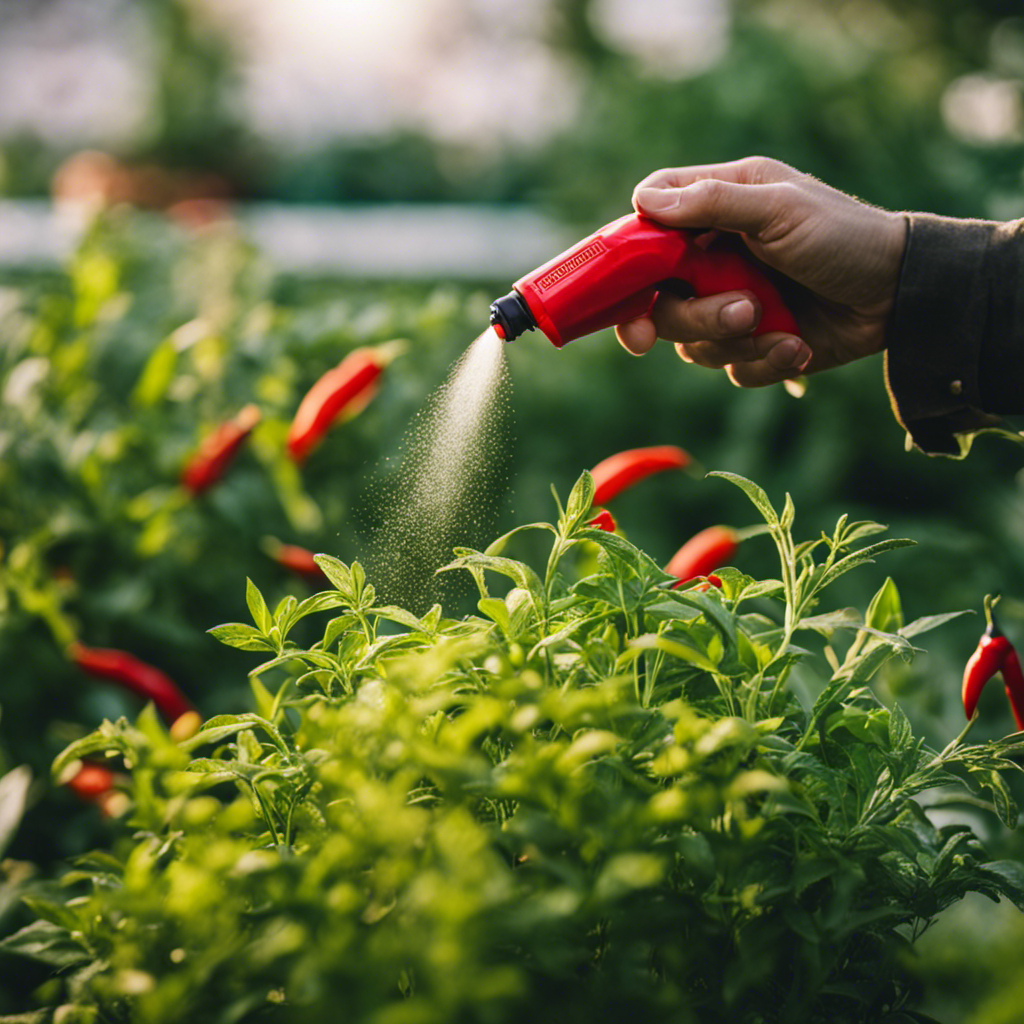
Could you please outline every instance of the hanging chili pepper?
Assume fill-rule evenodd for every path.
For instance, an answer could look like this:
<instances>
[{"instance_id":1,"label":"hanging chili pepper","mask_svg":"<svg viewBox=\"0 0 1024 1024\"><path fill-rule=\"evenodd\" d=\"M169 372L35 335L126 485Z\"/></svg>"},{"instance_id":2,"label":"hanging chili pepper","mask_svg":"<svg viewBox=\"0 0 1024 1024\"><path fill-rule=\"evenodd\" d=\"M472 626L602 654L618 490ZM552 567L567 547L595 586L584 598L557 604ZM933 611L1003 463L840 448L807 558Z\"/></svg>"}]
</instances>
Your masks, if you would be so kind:
<instances>
[{"instance_id":1,"label":"hanging chili pepper","mask_svg":"<svg viewBox=\"0 0 1024 1024\"><path fill-rule=\"evenodd\" d=\"M271 558L281 566L306 579L313 585L329 585L329 580L315 560L313 552L297 545L283 543L274 537L264 537L262 544L263 548Z\"/></svg>"},{"instance_id":2,"label":"hanging chili pepper","mask_svg":"<svg viewBox=\"0 0 1024 1024\"><path fill-rule=\"evenodd\" d=\"M115 774L105 766L88 762L82 762L76 773L64 784L81 799L88 802L95 802L114 787L115 781Z\"/></svg>"},{"instance_id":3,"label":"hanging chili pepper","mask_svg":"<svg viewBox=\"0 0 1024 1024\"><path fill-rule=\"evenodd\" d=\"M595 486L593 501L594 506L603 505L622 491L643 478L658 472L673 469L681 469L690 464L691 456L679 446L664 445L622 451L601 461L591 471Z\"/></svg>"},{"instance_id":4,"label":"hanging chili pepper","mask_svg":"<svg viewBox=\"0 0 1024 1024\"><path fill-rule=\"evenodd\" d=\"M302 400L292 422L287 441L289 452L294 461L301 462L320 442L336 419L345 412L363 408L375 392L377 380L389 360L378 348L365 347L352 351L334 368L328 371L315 383Z\"/></svg>"},{"instance_id":5,"label":"hanging chili pepper","mask_svg":"<svg viewBox=\"0 0 1024 1024\"><path fill-rule=\"evenodd\" d=\"M613 533L617 530L617 524L611 512L606 509L599 509L594 517L587 522L587 526L608 532Z\"/></svg>"},{"instance_id":6,"label":"hanging chili pepper","mask_svg":"<svg viewBox=\"0 0 1024 1024\"><path fill-rule=\"evenodd\" d=\"M984 607L987 623L986 629L965 667L962 686L962 698L967 719L971 719L974 715L981 692L987 682L998 672L1002 673L1005 690L1018 727L1024 730L1024 675L1015 649L999 628L992 610L998 599L986 594Z\"/></svg>"},{"instance_id":7,"label":"hanging chili pepper","mask_svg":"<svg viewBox=\"0 0 1024 1024\"><path fill-rule=\"evenodd\" d=\"M118 776L105 766L89 762L83 762L75 773L65 783L83 802L96 804L105 818L120 817L130 805L130 800L125 793L117 788Z\"/></svg>"},{"instance_id":8,"label":"hanging chili pepper","mask_svg":"<svg viewBox=\"0 0 1024 1024\"><path fill-rule=\"evenodd\" d=\"M243 442L259 422L261 415L259 408L252 403L244 407L236 416L222 424L205 437L187 463L181 477L182 483L194 496L204 492L221 478Z\"/></svg>"},{"instance_id":9,"label":"hanging chili pepper","mask_svg":"<svg viewBox=\"0 0 1024 1024\"><path fill-rule=\"evenodd\" d=\"M1006 693L1018 731L1024 731L1024 675L1019 658L1012 645L1003 662L1001 669Z\"/></svg>"},{"instance_id":10,"label":"hanging chili pepper","mask_svg":"<svg viewBox=\"0 0 1024 1024\"><path fill-rule=\"evenodd\" d=\"M91 676L113 682L148 701L152 701L167 723L172 725L181 715L194 710L193 706L176 685L164 672L144 662L127 652L115 649L91 648L74 641L67 648L68 655L75 665Z\"/></svg>"},{"instance_id":11,"label":"hanging chili pepper","mask_svg":"<svg viewBox=\"0 0 1024 1024\"><path fill-rule=\"evenodd\" d=\"M736 531L726 526L716 525L702 530L689 539L672 557L665 568L665 572L679 578L674 588L680 587L697 577L704 576L708 577L712 570L728 563L737 549L739 542L739 537ZM716 577L716 585L721 586L721 581Z\"/></svg>"}]
</instances>

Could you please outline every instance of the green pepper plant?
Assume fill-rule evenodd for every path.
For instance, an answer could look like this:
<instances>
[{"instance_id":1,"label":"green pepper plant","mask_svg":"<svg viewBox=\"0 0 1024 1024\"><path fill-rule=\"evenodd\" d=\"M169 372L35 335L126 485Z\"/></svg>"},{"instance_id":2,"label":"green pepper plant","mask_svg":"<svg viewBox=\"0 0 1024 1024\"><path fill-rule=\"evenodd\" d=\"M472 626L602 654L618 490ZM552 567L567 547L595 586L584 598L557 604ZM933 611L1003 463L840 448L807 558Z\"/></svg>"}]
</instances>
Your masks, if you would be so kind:
<instances>
[{"instance_id":1,"label":"green pepper plant","mask_svg":"<svg viewBox=\"0 0 1024 1024\"><path fill-rule=\"evenodd\" d=\"M255 710L211 717L191 736L172 738L150 707L134 721L112 720L68 746L53 765L59 776L84 759L107 759L127 771L129 806L112 847L80 858L54 887L29 897L36 920L2 941L2 953L51 965L53 976L13 1020L217 1024L254 1021L463 1022L635 1020L685 1022L905 1024L924 1021L909 960L918 936L967 892L1024 905L1024 872L1017 862L992 861L970 826L933 821L932 807L967 801L1014 825L1018 812L1004 778L1024 746L1020 735L974 745L963 734L936 751L915 736L903 709L883 706L867 684L888 660L912 657L914 637L953 618L954 612L904 622L898 589L887 579L864 612L821 609L822 593L842 575L909 541L875 538L883 526L841 518L832 533L797 543L791 499L778 512L760 486L725 473L755 504L779 553L779 577L756 580L731 567L681 587L625 537L589 526L594 481L584 472L553 523L521 525L482 550L459 549L445 571L470 573L479 590L478 611L455 621L436 606L421 615L380 602L360 563L316 556L334 588L270 607L251 580L245 594L253 622L217 625L213 636L260 659L249 672ZM542 571L507 554L525 530L550 533L550 555ZM308 646L293 640L298 622L326 614L320 639Z\"/></svg>"}]
</instances>

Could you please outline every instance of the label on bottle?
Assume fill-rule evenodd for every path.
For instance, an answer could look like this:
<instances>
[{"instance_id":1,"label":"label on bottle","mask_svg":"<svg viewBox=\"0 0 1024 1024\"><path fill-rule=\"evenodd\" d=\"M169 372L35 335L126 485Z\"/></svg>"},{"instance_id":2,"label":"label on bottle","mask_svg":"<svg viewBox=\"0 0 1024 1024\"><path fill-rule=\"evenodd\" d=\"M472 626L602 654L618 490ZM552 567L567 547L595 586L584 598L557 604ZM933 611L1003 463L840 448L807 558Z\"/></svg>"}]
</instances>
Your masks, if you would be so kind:
<instances>
[{"instance_id":1,"label":"label on bottle","mask_svg":"<svg viewBox=\"0 0 1024 1024\"><path fill-rule=\"evenodd\" d=\"M536 280L535 285L541 292L555 285L587 263L608 250L605 244L600 238L596 238L584 247L574 252L562 262Z\"/></svg>"}]
</instances>

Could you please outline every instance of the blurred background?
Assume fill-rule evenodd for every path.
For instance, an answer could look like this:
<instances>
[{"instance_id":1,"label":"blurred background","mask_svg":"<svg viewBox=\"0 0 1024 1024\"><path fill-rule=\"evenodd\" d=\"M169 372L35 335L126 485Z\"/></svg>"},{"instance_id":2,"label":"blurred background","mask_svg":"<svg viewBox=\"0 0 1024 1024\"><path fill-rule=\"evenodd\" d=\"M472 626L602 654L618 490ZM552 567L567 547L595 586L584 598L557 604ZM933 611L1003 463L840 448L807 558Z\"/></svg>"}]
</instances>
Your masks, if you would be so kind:
<instances>
[{"instance_id":1,"label":"blurred background","mask_svg":"<svg viewBox=\"0 0 1024 1024\"><path fill-rule=\"evenodd\" d=\"M656 167L770 154L883 207L1002 219L1024 216L1024 18L1016 0L317 0L19 0L0 4L0 397L0 762L32 764L41 778L60 747L105 716L138 711L125 695L85 685L62 656L61 637L126 648L170 671L207 714L247 702L246 655L219 647L204 631L220 621L245 618L244 577L250 574L274 601L299 586L265 557L266 534L350 559L363 556L358 511L368 465L393 457L411 420L486 320L487 304L518 276L629 207L632 185ZM556 351L534 334L509 345L509 491L480 497L495 507L494 530L553 516L549 484L564 495L581 470L625 447L675 442L703 466L752 476L779 502L792 491L800 537L831 528L840 513L880 520L920 543L841 580L833 599L863 607L889 573L898 581L906 618L980 606L985 592L1003 593L1003 629L1024 643L1024 448L984 437L962 463L906 452L874 358L812 380L802 400L776 388L741 393L720 375L680 365L669 346L631 361L608 334ZM367 412L336 431L299 471L279 455L286 427L304 390L354 346L408 340ZM622 529L660 560L709 523L752 524L754 512L737 491L697 474L649 479L615 503ZM977 614L927 636L912 667L894 663L874 683L885 701L899 700L928 740L941 747L962 728L959 677L981 629ZM201 435L249 401L259 401L265 418L239 463L208 497L186 502L174 485L180 466ZM39 798L13 854L42 864L88 847L104 826L58 793ZM985 693L977 737L1013 729L1000 692ZM777 574L769 544L750 541L736 563L756 577ZM942 1001L982 999L988 980L952 992L944 967L932 979ZM1019 839L979 812L977 825L1004 854L1019 855Z\"/></svg>"},{"instance_id":2,"label":"blurred background","mask_svg":"<svg viewBox=\"0 0 1024 1024\"><path fill-rule=\"evenodd\" d=\"M530 202L588 225L623 208L634 180L656 166L768 152L881 204L1008 217L1024 212L1020 175L1024 22L1014 0L699 0L394 0L375 6L353 0L309 0L300 6L256 0L21 0L0 5L0 189L7 196L46 196L62 163L81 149L98 149L131 166L137 176L121 186L143 205L192 194L294 202Z\"/></svg>"}]
</instances>

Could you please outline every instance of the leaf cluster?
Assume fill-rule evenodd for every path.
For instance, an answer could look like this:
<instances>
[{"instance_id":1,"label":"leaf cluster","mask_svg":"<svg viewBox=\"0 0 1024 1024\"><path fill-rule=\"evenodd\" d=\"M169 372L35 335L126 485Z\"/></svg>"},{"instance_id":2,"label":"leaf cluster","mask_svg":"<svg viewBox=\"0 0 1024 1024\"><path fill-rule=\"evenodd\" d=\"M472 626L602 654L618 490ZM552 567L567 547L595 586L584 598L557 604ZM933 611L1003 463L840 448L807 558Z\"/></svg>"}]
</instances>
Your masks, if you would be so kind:
<instances>
[{"instance_id":1,"label":"leaf cluster","mask_svg":"<svg viewBox=\"0 0 1024 1024\"><path fill-rule=\"evenodd\" d=\"M86 856L63 880L66 899L34 901L38 920L2 943L3 951L45 961L59 972L61 1019L146 1022L351 1019L376 1022L636 1019L707 1022L913 1021L914 986L903 961L914 940L942 910L970 891L1024 905L1024 876L1015 862L992 861L967 825L936 825L918 798L925 790L1017 819L1005 778L1021 737L976 746L961 736L937 752L915 737L902 709L884 707L865 685L888 657L912 655L909 638L943 621L941 616L904 624L896 585L887 580L863 617L851 609L821 614L816 608L828 583L900 541L861 542L881 528L841 521L832 535L796 544L790 500L779 514L756 484L733 477L760 510L780 553L780 578L758 581L726 567L721 586L675 587L653 560L622 537L587 527L594 482L584 473L554 522L523 525L480 551L463 549L445 570L469 572L479 589L478 613L456 620L379 605L360 565L317 556L334 589L271 609L251 581L246 595L253 623L227 623L212 630L225 643L263 657L250 673L255 712L214 717L190 738L174 742L149 710L135 723L112 721L66 748L54 767L104 755L131 767L129 830L112 851ZM505 553L521 530L547 531L553 542L543 573ZM296 622L328 611L321 639L306 647L292 641ZM823 639L820 653L792 642L799 630Z\"/></svg>"}]
</instances>

